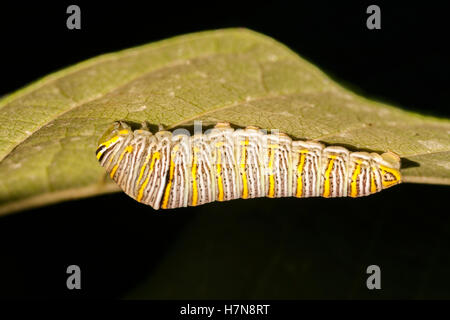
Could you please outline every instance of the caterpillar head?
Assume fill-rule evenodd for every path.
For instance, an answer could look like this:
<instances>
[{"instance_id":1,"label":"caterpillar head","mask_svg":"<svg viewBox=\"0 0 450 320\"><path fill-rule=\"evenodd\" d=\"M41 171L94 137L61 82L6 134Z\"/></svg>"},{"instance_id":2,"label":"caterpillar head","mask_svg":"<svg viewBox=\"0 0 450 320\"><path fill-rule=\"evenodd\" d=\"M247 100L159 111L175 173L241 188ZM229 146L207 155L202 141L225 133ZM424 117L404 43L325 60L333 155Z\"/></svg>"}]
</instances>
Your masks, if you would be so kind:
<instances>
[{"instance_id":1,"label":"caterpillar head","mask_svg":"<svg viewBox=\"0 0 450 320\"><path fill-rule=\"evenodd\" d=\"M105 132L99 140L98 142L98 146L104 145L108 143L108 141L109 141L115 137L120 137L125 136L131 133L131 128L125 123L121 121L115 121Z\"/></svg>"},{"instance_id":2,"label":"caterpillar head","mask_svg":"<svg viewBox=\"0 0 450 320\"><path fill-rule=\"evenodd\" d=\"M98 161L106 149L112 146L128 135L132 132L130 127L123 122L117 121L110 126L99 140L98 143L98 147L96 153Z\"/></svg>"}]
</instances>

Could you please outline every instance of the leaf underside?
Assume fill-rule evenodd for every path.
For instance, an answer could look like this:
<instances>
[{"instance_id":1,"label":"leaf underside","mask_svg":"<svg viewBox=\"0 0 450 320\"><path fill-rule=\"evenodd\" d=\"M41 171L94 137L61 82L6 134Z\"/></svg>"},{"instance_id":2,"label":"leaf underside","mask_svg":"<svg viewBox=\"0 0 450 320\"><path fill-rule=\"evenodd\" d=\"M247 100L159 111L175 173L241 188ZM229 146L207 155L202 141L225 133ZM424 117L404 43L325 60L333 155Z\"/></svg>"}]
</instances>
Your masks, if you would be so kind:
<instances>
[{"instance_id":1,"label":"leaf underside","mask_svg":"<svg viewBox=\"0 0 450 320\"><path fill-rule=\"evenodd\" d=\"M238 127L252 125L267 129L278 129L297 139L316 139L327 144L343 145L351 150L362 150L380 152L391 150L402 157L402 173L406 182L450 184L450 121L416 114L363 98L338 85L318 69L281 44L266 36L244 29L226 29L186 35L94 58L50 75L0 100L0 214L70 199L117 191L119 190L96 161L95 152L97 140L114 120L125 120L135 124L144 121L154 125L160 124L170 129L189 126L196 120L201 120L205 126L220 121L227 121Z\"/></svg>"}]
</instances>

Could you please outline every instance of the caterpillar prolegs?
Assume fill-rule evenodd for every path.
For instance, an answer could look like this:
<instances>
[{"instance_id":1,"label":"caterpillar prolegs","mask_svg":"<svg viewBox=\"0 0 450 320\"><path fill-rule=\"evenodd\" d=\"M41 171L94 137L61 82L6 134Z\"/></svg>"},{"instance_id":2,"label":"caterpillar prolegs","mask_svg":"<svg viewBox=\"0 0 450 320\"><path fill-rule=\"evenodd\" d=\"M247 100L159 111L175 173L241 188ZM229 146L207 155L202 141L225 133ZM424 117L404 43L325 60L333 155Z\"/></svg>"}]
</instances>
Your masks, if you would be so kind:
<instances>
[{"instance_id":1,"label":"caterpillar prolegs","mask_svg":"<svg viewBox=\"0 0 450 320\"><path fill-rule=\"evenodd\" d=\"M170 131L162 131L152 134L144 123L141 129L133 130L124 122L116 122L100 139L96 155L101 165L105 167L108 174L128 195L140 202L151 206L155 209L195 206L214 201L225 201L240 198L246 199L266 196L271 198L284 197L358 197L373 194L401 182L400 165L400 157L390 152L381 154L362 152L350 152L345 148L338 146L326 146L316 141L294 141L284 133L266 134L256 127L251 126L235 130L227 123L219 123L209 132L190 136L182 134L173 135Z\"/></svg>"}]
</instances>

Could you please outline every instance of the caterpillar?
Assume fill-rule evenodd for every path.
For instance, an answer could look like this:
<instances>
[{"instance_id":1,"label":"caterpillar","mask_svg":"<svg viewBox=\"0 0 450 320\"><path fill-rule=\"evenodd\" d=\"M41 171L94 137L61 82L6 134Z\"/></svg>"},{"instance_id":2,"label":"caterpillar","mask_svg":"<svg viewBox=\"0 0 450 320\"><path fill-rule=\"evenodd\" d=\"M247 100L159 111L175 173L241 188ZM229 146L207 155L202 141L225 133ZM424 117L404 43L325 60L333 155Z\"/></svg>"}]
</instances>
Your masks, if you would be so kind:
<instances>
[{"instance_id":1,"label":"caterpillar","mask_svg":"<svg viewBox=\"0 0 450 320\"><path fill-rule=\"evenodd\" d=\"M244 129L233 129L229 123L217 123L211 131L190 136L182 134L175 135L165 130L152 134L144 123L140 129L133 131L126 123L119 121L108 129L100 140L96 152L97 159L114 181L130 196L139 202L149 205L156 209L165 209L199 205L215 201L226 201L239 198L247 199L267 196L271 198L286 197L357 197L370 195L397 184L401 182L400 165L400 158L392 152L383 153L351 152L340 146L327 146L315 141L293 141L288 135L281 133L264 134L258 127L249 126Z\"/></svg>"}]
</instances>

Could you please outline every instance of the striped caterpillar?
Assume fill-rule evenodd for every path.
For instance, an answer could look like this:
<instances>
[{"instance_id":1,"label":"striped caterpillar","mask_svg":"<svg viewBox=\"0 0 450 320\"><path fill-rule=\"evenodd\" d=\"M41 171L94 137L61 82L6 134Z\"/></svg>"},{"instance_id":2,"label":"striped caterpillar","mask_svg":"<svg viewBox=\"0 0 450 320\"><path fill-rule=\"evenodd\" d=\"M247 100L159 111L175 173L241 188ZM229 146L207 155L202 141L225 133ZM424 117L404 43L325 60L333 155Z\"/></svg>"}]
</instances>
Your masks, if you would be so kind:
<instances>
[{"instance_id":1,"label":"striped caterpillar","mask_svg":"<svg viewBox=\"0 0 450 320\"><path fill-rule=\"evenodd\" d=\"M266 196L271 198L284 197L361 197L378 192L401 182L400 165L400 157L390 152L381 154L362 152L351 152L340 146L326 146L316 141L294 141L284 133L265 134L256 127L251 126L235 130L227 123L217 123L215 127L206 134L183 135L174 135L168 131L160 131L153 135L144 123L141 129L133 131L128 125L122 122L116 122L107 131L100 140L96 155L99 162L106 170L111 178L131 197L156 209L174 208L199 205L214 201L225 201L240 198L246 199Z\"/></svg>"}]
</instances>

